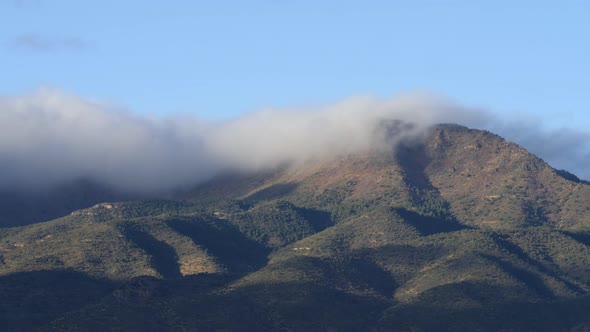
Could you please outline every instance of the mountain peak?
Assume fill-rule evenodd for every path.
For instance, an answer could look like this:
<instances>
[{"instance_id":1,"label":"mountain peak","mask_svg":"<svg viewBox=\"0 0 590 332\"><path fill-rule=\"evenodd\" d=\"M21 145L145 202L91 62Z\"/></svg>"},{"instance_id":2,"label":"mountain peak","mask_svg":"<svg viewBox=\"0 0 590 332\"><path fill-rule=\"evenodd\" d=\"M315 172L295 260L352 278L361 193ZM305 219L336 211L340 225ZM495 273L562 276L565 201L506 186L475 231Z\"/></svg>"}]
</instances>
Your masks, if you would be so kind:
<instances>
[{"instance_id":1,"label":"mountain peak","mask_svg":"<svg viewBox=\"0 0 590 332\"><path fill-rule=\"evenodd\" d=\"M226 188L221 195L229 194L236 199L257 200L279 198L291 200L297 204L322 209L338 209L343 216L349 215L344 210L377 204L386 206L418 209L425 204L437 204L446 207L446 212L465 225L487 227L510 227L531 225L550 225L558 227L572 227L589 224L590 220L586 215L578 213L587 203L579 204L578 200L589 192L590 187L557 171L545 162L520 146L488 131L471 129L455 124L441 124L431 128L425 137L403 140L388 151L376 150L370 152L353 154L328 161L310 162L263 174L243 175L240 181L227 182L217 179L199 187L193 193L194 197L215 197L220 195L219 188ZM388 122L387 126L393 133L406 126L399 122ZM428 197L433 202L424 203L424 197Z\"/></svg>"}]
</instances>

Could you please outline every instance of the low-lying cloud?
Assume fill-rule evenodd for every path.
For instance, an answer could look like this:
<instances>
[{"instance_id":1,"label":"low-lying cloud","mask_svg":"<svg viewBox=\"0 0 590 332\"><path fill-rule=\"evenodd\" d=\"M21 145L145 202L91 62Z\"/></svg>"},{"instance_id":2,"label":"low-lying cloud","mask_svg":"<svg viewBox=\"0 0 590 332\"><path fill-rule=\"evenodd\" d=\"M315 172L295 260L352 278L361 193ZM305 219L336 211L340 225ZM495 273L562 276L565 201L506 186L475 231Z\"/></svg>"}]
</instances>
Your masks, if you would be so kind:
<instances>
[{"instance_id":1,"label":"low-lying cloud","mask_svg":"<svg viewBox=\"0 0 590 332\"><path fill-rule=\"evenodd\" d=\"M588 133L567 131L545 132L536 127L501 123L490 112L464 107L444 98L422 94L407 94L388 99L369 97L353 97L332 105L311 109L266 110L244 115L231 121L214 122L187 115L152 117L132 113L108 104L87 100L55 90L43 89L28 95L0 98L0 188L35 190L81 178L89 178L124 190L156 192L194 184L227 170L258 170L271 168L289 162L303 162L310 159L329 158L379 147L383 142L382 133L378 129L383 120L393 119L414 125L398 137L419 135L431 125L443 122L452 122L478 128L489 128L525 146L559 168L566 168L586 178L590 177L583 164L590 154L590 137Z\"/></svg>"}]
</instances>

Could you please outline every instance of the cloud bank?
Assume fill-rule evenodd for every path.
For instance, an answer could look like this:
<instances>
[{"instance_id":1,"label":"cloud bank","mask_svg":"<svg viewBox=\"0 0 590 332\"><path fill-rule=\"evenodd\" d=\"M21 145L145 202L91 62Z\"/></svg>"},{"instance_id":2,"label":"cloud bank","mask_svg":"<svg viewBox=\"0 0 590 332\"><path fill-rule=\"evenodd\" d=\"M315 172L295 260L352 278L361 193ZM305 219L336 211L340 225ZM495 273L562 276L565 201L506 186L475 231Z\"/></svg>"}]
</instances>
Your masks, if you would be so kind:
<instances>
[{"instance_id":1,"label":"cloud bank","mask_svg":"<svg viewBox=\"0 0 590 332\"><path fill-rule=\"evenodd\" d=\"M88 178L125 190L148 192L159 192L197 183L224 171L232 170L251 171L271 168L289 162L302 162L313 159L334 157L378 147L383 143L383 131L378 130L385 119L395 119L414 125L396 138L419 135L431 125L443 122L452 122L478 128L489 128L527 147L557 167L566 168L588 179L590 175L583 165L590 152L590 137L588 133L568 131L544 132L531 124L519 125L501 123L489 112L464 107L441 97L422 94L407 94L388 99L369 97L353 97L335 104L313 109L300 109L266 110L244 115L231 121L213 122L186 115L179 115L157 118L135 114L108 104L87 100L55 90L42 89L31 94L0 98L0 188L32 190L45 188L81 178Z\"/></svg>"}]
</instances>

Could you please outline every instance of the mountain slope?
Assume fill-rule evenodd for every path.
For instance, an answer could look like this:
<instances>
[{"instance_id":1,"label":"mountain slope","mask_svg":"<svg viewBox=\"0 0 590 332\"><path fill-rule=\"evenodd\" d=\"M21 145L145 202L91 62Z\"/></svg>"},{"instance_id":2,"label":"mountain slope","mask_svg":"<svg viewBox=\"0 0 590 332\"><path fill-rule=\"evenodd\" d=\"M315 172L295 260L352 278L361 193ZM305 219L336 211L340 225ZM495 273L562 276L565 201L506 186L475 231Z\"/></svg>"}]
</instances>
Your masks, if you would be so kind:
<instances>
[{"instance_id":1,"label":"mountain slope","mask_svg":"<svg viewBox=\"0 0 590 332\"><path fill-rule=\"evenodd\" d=\"M590 220L590 215L575 210L577 205L581 208L588 209L588 201L576 200L581 195L589 194L587 185L567 180L557 171L541 160L520 147L488 132L469 130L465 128L451 128L439 127L434 130L430 138L421 150L413 151L414 158L421 155L428 160L423 167L425 174L444 199L450 203L453 213L464 222L493 227L509 224L550 224L566 227L585 227Z\"/></svg>"}]
</instances>

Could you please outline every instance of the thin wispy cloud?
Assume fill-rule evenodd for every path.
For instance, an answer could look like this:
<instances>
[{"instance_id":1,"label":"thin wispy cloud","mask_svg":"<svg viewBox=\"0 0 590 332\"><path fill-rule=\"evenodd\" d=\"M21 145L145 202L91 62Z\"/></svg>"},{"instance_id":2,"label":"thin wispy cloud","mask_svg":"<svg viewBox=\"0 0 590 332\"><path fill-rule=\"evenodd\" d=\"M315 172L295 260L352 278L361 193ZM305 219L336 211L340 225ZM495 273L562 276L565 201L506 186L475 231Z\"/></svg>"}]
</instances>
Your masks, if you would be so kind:
<instances>
[{"instance_id":1,"label":"thin wispy cloud","mask_svg":"<svg viewBox=\"0 0 590 332\"><path fill-rule=\"evenodd\" d=\"M38 34L31 33L27 34L23 34L14 38L10 45L14 49L32 52L61 52L59 51L73 52L86 51L89 47L89 43L80 38L74 37L68 37L54 38L45 36Z\"/></svg>"}]
</instances>

